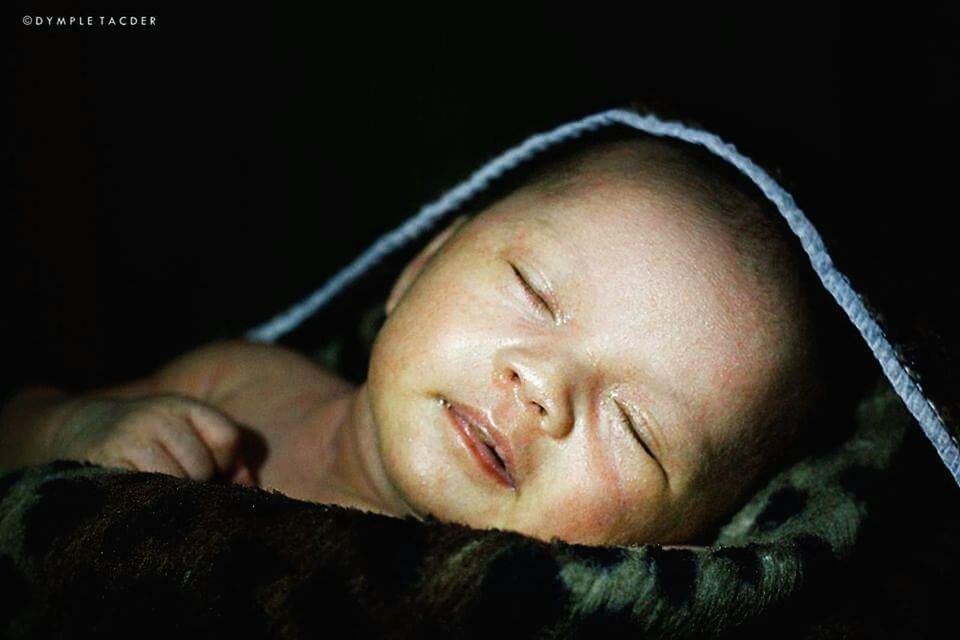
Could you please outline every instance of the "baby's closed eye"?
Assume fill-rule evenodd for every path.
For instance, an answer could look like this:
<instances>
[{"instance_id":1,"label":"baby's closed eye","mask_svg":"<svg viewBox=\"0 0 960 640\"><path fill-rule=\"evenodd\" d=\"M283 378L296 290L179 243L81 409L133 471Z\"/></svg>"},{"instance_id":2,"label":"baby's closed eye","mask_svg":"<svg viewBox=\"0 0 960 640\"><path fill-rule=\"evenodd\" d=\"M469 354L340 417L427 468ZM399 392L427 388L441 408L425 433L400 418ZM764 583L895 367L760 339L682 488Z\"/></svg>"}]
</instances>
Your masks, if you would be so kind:
<instances>
[{"instance_id":1,"label":"baby's closed eye","mask_svg":"<svg viewBox=\"0 0 960 640\"><path fill-rule=\"evenodd\" d=\"M555 319L555 315L550 305L542 294L532 285L530 280L517 265L511 262L510 265L514 273L525 293L527 297L538 310L545 312Z\"/></svg>"}]
</instances>

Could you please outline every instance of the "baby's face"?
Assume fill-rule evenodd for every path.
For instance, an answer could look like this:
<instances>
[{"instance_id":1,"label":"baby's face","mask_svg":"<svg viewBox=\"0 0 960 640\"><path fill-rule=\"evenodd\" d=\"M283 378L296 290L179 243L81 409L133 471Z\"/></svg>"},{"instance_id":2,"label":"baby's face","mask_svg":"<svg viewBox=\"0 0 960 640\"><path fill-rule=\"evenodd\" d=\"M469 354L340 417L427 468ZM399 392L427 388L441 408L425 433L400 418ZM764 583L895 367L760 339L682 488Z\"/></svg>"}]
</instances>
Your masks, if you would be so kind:
<instances>
[{"instance_id":1,"label":"baby's face","mask_svg":"<svg viewBox=\"0 0 960 640\"><path fill-rule=\"evenodd\" d=\"M770 299L739 266L733 244L723 231L697 221L690 204L644 189L597 179L585 196L559 201L524 192L513 193L458 229L421 270L415 265L375 344L367 385L383 463L391 482L417 512L482 528L513 529L548 541L552 537L589 544L689 541L738 492L738 476L717 471L743 435L772 405L770 385L778 365L778 326ZM490 435L479 435L464 420L473 422ZM482 441L494 441L495 455Z\"/></svg>"}]
</instances>

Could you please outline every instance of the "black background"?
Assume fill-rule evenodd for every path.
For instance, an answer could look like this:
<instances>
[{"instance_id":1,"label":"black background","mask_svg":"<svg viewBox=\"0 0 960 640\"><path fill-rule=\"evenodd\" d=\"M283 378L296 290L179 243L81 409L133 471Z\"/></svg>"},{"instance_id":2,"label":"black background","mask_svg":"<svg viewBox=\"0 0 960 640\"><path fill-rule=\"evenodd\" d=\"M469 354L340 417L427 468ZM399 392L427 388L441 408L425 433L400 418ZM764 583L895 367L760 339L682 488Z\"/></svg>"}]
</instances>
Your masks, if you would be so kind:
<instances>
[{"instance_id":1,"label":"black background","mask_svg":"<svg viewBox=\"0 0 960 640\"><path fill-rule=\"evenodd\" d=\"M144 375L178 353L218 337L240 334L307 293L378 235L527 135L589 113L639 100L712 128L793 186L799 203L834 241L841 267L850 251L868 251L851 273L884 309L884 296L898 296L897 305L925 305L931 317L945 318L957 293L951 221L956 211L956 20L944 5L875 11L712 7L655 8L647 3L395 3L391 6L262 3L254 7L194 3L189 10L126 2L116 8L69 2L12 4L4 25L6 60L2 97L9 104L4 173L9 176L2 213L4 311L0 317L5 387L37 382L79 389ZM22 15L154 15L155 28L24 26ZM923 266L909 288L887 293L880 267L894 258Z\"/></svg>"}]
</instances>

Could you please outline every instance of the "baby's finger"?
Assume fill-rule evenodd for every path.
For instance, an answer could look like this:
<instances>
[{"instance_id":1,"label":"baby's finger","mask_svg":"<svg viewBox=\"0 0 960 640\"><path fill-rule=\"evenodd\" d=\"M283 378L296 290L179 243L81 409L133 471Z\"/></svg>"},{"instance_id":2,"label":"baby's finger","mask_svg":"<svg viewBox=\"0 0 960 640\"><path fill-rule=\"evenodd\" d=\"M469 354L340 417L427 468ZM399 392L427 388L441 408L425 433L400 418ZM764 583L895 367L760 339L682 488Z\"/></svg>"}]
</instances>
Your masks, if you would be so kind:
<instances>
[{"instance_id":1,"label":"baby's finger","mask_svg":"<svg viewBox=\"0 0 960 640\"><path fill-rule=\"evenodd\" d=\"M247 487L256 487L257 483L253 474L247 465L240 465L235 470L229 480L232 483L241 485Z\"/></svg>"},{"instance_id":2,"label":"baby's finger","mask_svg":"<svg viewBox=\"0 0 960 640\"><path fill-rule=\"evenodd\" d=\"M190 423L178 420L159 432L158 437L169 453L184 470L188 477L197 480L207 480L213 477L216 470L215 462L211 453Z\"/></svg>"},{"instance_id":3,"label":"baby's finger","mask_svg":"<svg viewBox=\"0 0 960 640\"><path fill-rule=\"evenodd\" d=\"M201 404L192 404L187 411L186 417L209 451L219 472L224 473L231 469L234 460L236 456L241 434L239 429L231 420L215 409Z\"/></svg>"},{"instance_id":4,"label":"baby's finger","mask_svg":"<svg viewBox=\"0 0 960 640\"><path fill-rule=\"evenodd\" d=\"M126 458L135 465L137 470L147 472L156 472L183 478L188 478L188 474L163 445L158 442L150 442L127 453Z\"/></svg>"}]
</instances>

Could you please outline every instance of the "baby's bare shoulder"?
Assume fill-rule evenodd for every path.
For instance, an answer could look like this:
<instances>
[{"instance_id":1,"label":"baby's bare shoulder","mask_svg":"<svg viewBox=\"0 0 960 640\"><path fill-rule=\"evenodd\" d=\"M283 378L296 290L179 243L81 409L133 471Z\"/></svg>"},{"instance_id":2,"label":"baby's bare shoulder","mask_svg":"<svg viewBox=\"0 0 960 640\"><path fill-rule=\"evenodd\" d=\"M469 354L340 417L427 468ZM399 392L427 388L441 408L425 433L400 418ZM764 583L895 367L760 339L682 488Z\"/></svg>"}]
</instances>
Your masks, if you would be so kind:
<instances>
[{"instance_id":1,"label":"baby's bare shoulder","mask_svg":"<svg viewBox=\"0 0 960 640\"><path fill-rule=\"evenodd\" d=\"M286 346L255 342L239 339L217 341L200 347L183 356L169 366L163 374L180 378L193 372L203 372L211 399L228 394L241 386L246 387L254 386L262 391L275 387L288 390L292 387L307 387L324 395L333 395L348 390L350 385L330 370L315 362L306 355Z\"/></svg>"}]
</instances>

